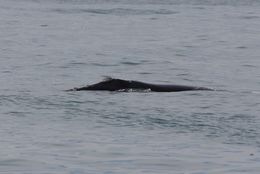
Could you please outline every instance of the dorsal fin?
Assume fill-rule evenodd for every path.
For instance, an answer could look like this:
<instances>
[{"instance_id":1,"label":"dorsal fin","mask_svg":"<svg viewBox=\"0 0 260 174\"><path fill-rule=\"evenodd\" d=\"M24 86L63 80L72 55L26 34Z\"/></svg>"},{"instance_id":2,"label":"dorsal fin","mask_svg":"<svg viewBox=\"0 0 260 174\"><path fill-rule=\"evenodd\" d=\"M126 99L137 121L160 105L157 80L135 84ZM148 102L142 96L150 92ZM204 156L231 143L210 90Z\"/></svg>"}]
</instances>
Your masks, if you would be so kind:
<instances>
[{"instance_id":1,"label":"dorsal fin","mask_svg":"<svg viewBox=\"0 0 260 174\"><path fill-rule=\"evenodd\" d=\"M115 79L110 76L102 76L104 77L102 81L104 82L109 81Z\"/></svg>"}]
</instances>

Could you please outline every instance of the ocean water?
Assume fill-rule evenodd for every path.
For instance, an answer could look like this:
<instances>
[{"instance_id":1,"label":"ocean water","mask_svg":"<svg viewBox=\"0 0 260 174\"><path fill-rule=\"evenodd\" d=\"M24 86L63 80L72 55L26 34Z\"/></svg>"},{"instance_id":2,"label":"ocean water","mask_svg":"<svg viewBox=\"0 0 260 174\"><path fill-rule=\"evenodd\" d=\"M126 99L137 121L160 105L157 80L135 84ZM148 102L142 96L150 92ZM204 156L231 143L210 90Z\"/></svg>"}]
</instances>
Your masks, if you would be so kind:
<instances>
[{"instance_id":1,"label":"ocean water","mask_svg":"<svg viewBox=\"0 0 260 174\"><path fill-rule=\"evenodd\" d=\"M123 174L159 174L235 174L242 173L258 174L260 170L260 36L260 2L256 0L191 0L128 0L0 0L0 155L0 174ZM98 82L105 76L156 83L182 84L214 88L217 91L196 91L173 93L139 92L66 92L65 90Z\"/></svg>"}]
</instances>

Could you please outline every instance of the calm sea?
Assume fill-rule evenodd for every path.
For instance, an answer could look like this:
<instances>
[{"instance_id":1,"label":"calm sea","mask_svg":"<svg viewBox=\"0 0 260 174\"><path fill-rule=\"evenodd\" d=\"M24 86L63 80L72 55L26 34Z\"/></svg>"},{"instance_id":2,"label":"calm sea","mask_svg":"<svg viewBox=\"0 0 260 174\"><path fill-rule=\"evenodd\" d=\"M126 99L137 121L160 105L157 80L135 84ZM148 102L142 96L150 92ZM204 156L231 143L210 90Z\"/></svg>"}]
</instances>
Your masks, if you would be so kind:
<instances>
[{"instance_id":1,"label":"calm sea","mask_svg":"<svg viewBox=\"0 0 260 174\"><path fill-rule=\"evenodd\" d=\"M7 174L210 174L258 174L260 170L260 11L260 1L253 0L132 0L0 0L0 174ZM218 91L197 91L173 93L138 92L65 92L65 90L98 82L105 76L155 83L164 83L200 86L213 88Z\"/></svg>"}]
</instances>

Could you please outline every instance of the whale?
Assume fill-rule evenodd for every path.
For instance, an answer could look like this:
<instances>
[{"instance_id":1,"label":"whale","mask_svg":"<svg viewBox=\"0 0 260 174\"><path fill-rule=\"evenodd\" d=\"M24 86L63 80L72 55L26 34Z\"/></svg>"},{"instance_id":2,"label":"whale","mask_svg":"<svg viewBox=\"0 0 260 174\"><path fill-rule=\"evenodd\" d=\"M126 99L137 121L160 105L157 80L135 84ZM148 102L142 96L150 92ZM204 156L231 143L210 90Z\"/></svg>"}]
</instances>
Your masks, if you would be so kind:
<instances>
[{"instance_id":1,"label":"whale","mask_svg":"<svg viewBox=\"0 0 260 174\"><path fill-rule=\"evenodd\" d=\"M161 92L174 92L187 91L204 90L210 91L214 90L209 88L203 87L189 86L183 85L163 84L157 84L141 82L142 81L127 80L111 78L107 78L102 81L98 83L82 87L71 89L67 91L123 91L127 92L132 91L142 91Z\"/></svg>"}]
</instances>

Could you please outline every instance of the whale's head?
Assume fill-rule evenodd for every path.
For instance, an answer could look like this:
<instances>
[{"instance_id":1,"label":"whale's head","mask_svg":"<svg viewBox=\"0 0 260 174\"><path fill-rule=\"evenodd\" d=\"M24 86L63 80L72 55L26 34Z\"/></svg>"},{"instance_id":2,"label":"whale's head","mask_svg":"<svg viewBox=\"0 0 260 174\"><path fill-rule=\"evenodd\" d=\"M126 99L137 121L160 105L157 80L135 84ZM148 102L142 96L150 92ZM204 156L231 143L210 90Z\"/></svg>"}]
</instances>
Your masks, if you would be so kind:
<instances>
[{"instance_id":1,"label":"whale's head","mask_svg":"<svg viewBox=\"0 0 260 174\"><path fill-rule=\"evenodd\" d=\"M110 78L108 78L103 81L102 82L87 86L85 89L86 90L104 90L115 91L128 88L130 82L126 80L116 79Z\"/></svg>"}]
</instances>

